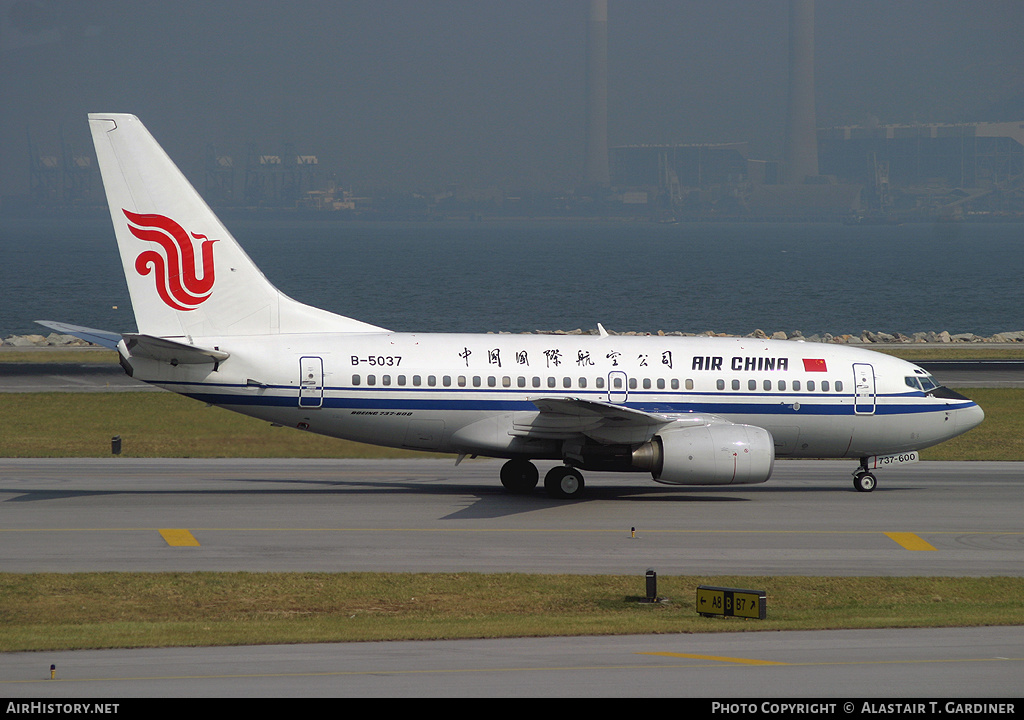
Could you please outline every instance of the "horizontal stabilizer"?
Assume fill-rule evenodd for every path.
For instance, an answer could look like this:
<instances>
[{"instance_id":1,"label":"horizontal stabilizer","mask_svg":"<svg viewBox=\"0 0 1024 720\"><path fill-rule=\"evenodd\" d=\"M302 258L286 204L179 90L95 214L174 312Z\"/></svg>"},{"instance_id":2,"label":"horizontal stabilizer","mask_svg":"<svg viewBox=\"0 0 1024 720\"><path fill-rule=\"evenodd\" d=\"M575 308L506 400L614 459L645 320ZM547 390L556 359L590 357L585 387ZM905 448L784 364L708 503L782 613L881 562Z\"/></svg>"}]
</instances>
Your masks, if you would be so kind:
<instances>
[{"instance_id":1,"label":"horizontal stabilizer","mask_svg":"<svg viewBox=\"0 0 1024 720\"><path fill-rule=\"evenodd\" d=\"M54 321L37 320L36 323L60 333L74 336L91 343L112 349L116 349L121 339L121 334Z\"/></svg>"},{"instance_id":2,"label":"horizontal stabilizer","mask_svg":"<svg viewBox=\"0 0 1024 720\"><path fill-rule=\"evenodd\" d=\"M139 334L123 334L127 348L132 357L146 358L176 364L190 364L213 363L225 360L229 357L229 353L214 349L208 349L154 336Z\"/></svg>"}]
</instances>

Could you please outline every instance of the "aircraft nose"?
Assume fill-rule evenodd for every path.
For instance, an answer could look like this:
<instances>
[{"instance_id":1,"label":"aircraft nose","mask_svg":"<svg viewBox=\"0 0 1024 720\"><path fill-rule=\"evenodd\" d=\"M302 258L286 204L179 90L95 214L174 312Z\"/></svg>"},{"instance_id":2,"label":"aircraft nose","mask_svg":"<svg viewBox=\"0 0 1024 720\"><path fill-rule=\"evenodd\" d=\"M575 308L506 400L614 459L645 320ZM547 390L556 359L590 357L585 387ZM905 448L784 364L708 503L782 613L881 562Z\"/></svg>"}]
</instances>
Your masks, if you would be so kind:
<instances>
[{"instance_id":1,"label":"aircraft nose","mask_svg":"<svg viewBox=\"0 0 1024 720\"><path fill-rule=\"evenodd\" d=\"M984 419L985 414L982 408L975 404L959 410L955 413L956 417L956 429L958 433L966 432L980 424Z\"/></svg>"}]
</instances>

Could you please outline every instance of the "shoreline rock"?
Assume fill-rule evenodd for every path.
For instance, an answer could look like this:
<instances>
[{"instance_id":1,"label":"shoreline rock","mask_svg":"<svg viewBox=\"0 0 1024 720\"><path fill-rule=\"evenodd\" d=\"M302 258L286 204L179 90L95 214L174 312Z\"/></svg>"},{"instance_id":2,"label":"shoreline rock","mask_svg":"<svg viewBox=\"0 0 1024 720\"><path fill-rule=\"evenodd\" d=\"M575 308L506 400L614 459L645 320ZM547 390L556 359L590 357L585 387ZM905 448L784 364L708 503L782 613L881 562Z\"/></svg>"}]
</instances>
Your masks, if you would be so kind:
<instances>
[{"instance_id":1,"label":"shoreline rock","mask_svg":"<svg viewBox=\"0 0 1024 720\"><path fill-rule=\"evenodd\" d=\"M951 334L947 331L935 332L916 332L911 334L878 332L865 330L858 335L848 334L833 335L829 333L805 335L800 330L767 332L761 329L757 329L745 335L737 335L709 330L697 333L689 332L660 330L652 332L607 330L609 335L633 336L721 337L751 338L765 340L788 340L835 344L869 345L892 344L1003 344L1024 343L1024 331L1004 331L988 336L982 336L972 333ZM557 330L537 330L523 334L577 335L598 335L597 329L586 330L576 329L571 331Z\"/></svg>"},{"instance_id":2,"label":"shoreline rock","mask_svg":"<svg viewBox=\"0 0 1024 720\"><path fill-rule=\"evenodd\" d=\"M27 348L42 347L100 347L81 339L70 335L51 333L46 336L40 334L18 335L11 335L4 339L0 344L5 347Z\"/></svg>"}]
</instances>

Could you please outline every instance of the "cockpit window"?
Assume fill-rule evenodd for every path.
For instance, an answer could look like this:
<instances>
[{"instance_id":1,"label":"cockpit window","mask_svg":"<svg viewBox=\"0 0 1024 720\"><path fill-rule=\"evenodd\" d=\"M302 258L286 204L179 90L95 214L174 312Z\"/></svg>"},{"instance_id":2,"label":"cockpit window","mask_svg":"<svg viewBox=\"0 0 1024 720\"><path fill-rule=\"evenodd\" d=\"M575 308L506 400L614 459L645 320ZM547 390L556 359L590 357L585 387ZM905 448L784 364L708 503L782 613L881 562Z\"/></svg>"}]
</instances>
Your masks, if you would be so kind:
<instances>
[{"instance_id":1,"label":"cockpit window","mask_svg":"<svg viewBox=\"0 0 1024 720\"><path fill-rule=\"evenodd\" d=\"M905 382L908 387L926 392L927 392L940 386L939 385L932 375L924 375L919 377L915 376L908 376L905 378Z\"/></svg>"}]
</instances>

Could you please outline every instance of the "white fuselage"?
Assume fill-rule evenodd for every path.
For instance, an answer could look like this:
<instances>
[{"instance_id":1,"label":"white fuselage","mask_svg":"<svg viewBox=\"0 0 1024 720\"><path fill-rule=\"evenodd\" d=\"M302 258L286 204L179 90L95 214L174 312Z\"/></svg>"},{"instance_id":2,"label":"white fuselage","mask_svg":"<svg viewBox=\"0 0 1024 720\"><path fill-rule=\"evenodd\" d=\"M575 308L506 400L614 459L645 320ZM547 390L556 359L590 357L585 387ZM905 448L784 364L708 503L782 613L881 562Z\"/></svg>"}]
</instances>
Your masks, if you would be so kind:
<instances>
[{"instance_id":1,"label":"white fuselage","mask_svg":"<svg viewBox=\"0 0 1024 720\"><path fill-rule=\"evenodd\" d=\"M675 418L698 412L770 431L778 457L867 457L925 448L965 432L979 423L984 414L974 402L950 392L940 397L906 381L928 375L910 362L863 349L805 342L723 338L604 335L418 334L384 332L216 338L192 338L195 344L229 352L230 358L217 365L173 365L132 357L134 377L244 414L322 434L381 445L498 457L560 458L558 437L520 431L539 415L534 399L571 397L608 403ZM635 444L650 439L649 435L626 438Z\"/></svg>"}]
</instances>

